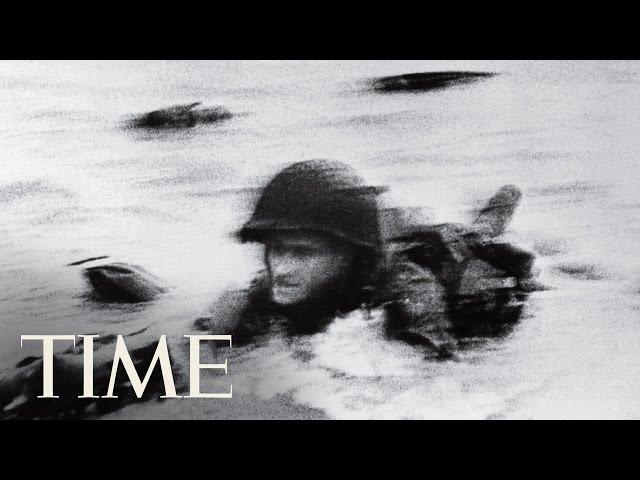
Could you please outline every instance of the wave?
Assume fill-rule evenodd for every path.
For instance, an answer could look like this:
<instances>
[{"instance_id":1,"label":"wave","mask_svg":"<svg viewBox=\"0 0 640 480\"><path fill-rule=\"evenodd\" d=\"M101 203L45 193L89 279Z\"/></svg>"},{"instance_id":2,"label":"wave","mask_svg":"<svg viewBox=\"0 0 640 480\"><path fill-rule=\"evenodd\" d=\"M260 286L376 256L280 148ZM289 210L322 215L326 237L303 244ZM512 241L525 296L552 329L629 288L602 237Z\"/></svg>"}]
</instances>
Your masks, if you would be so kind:
<instances>
[{"instance_id":1,"label":"wave","mask_svg":"<svg viewBox=\"0 0 640 480\"><path fill-rule=\"evenodd\" d=\"M60 198L69 198L73 197L73 193L68 190L61 188L41 179L36 179L27 181L18 181L4 186L0 186L0 202L6 203L22 199L45 196L49 197L54 196Z\"/></svg>"}]
</instances>

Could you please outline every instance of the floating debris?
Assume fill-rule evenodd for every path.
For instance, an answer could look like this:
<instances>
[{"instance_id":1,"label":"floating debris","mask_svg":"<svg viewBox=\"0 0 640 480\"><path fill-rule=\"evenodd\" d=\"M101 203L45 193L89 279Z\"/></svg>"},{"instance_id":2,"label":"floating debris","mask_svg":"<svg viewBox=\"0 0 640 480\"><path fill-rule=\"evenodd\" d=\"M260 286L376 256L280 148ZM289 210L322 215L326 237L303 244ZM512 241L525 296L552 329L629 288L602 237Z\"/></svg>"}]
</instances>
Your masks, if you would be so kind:
<instances>
[{"instance_id":1,"label":"floating debris","mask_svg":"<svg viewBox=\"0 0 640 480\"><path fill-rule=\"evenodd\" d=\"M177 105L145 113L134 118L127 123L128 128L150 128L154 129L173 128L188 128L193 127L199 124L209 124L216 123L230 118L234 115L228 110L221 106L217 106L209 108L196 108L202 102L194 102L196 103Z\"/></svg>"},{"instance_id":2,"label":"floating debris","mask_svg":"<svg viewBox=\"0 0 640 480\"><path fill-rule=\"evenodd\" d=\"M371 87L374 91L383 92L414 91L428 91L446 88L452 86L471 83L478 80L495 76L498 73L482 72L447 71L443 72L432 72L416 73L393 76L381 77L371 81Z\"/></svg>"}]
</instances>

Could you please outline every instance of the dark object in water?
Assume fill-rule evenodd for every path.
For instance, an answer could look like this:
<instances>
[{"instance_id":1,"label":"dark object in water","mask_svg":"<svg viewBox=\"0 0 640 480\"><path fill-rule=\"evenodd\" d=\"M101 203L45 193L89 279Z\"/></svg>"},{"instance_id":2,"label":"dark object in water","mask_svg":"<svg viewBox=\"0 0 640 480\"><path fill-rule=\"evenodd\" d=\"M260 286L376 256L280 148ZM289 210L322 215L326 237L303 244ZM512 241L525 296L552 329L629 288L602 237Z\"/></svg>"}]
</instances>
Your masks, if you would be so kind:
<instances>
[{"instance_id":1,"label":"dark object in water","mask_svg":"<svg viewBox=\"0 0 640 480\"><path fill-rule=\"evenodd\" d=\"M497 73L483 72L446 71L444 72L432 72L416 73L393 76L382 77L372 80L371 87L374 91L385 92L412 91L427 91L445 88L450 86L471 83L480 79L491 77L497 75Z\"/></svg>"},{"instance_id":2,"label":"dark object in water","mask_svg":"<svg viewBox=\"0 0 640 480\"><path fill-rule=\"evenodd\" d=\"M54 391L59 398L37 398L42 392L43 362L41 357L27 357L19 362L14 368L0 371L0 420L9 419L77 419L100 416L119 409L128 404L152 400L164 393L164 384L160 369L154 368L142 398L137 398L124 368L120 367L115 378L114 398L79 398L83 391L83 346L77 346L53 355ZM96 338L94 344L94 391L96 395L104 395L111 377L112 361L117 335L107 335ZM155 353L157 344L157 332L154 328L147 328L123 335L132 360L137 371L145 371L150 365ZM182 388L179 382L177 388Z\"/></svg>"},{"instance_id":3,"label":"dark object in water","mask_svg":"<svg viewBox=\"0 0 640 480\"><path fill-rule=\"evenodd\" d=\"M220 106L209 108L196 108L201 102L196 102L190 104L178 105L149 112L136 117L128 123L129 128L152 128L156 129L167 128L187 128L196 126L198 124L209 124L218 122L233 117L232 113L225 108Z\"/></svg>"},{"instance_id":4,"label":"dark object in water","mask_svg":"<svg viewBox=\"0 0 640 480\"><path fill-rule=\"evenodd\" d=\"M93 289L94 293L99 300L109 302L137 303L154 300L167 289L159 285L161 282L157 278L138 266L122 263L109 264L86 268L83 273Z\"/></svg>"},{"instance_id":5,"label":"dark object in water","mask_svg":"<svg viewBox=\"0 0 640 480\"><path fill-rule=\"evenodd\" d=\"M483 235L493 238L503 234L512 218L515 211L520 202L522 195L520 189L513 185L505 185L496 192L477 213L476 217L472 224L474 229Z\"/></svg>"},{"instance_id":6,"label":"dark object in water","mask_svg":"<svg viewBox=\"0 0 640 480\"><path fill-rule=\"evenodd\" d=\"M96 257L92 257L78 261L67 264L66 266L75 266L79 265L93 261L98 260L109 258L108 256L98 256Z\"/></svg>"}]
</instances>

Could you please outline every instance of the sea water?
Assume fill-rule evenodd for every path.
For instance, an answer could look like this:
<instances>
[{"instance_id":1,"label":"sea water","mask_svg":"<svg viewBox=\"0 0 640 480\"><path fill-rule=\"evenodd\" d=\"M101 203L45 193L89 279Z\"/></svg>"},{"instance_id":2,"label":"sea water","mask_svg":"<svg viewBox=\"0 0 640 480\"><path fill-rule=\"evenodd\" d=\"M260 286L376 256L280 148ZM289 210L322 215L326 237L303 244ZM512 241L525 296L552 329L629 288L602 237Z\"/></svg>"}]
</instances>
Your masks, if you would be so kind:
<instances>
[{"instance_id":1,"label":"sea water","mask_svg":"<svg viewBox=\"0 0 640 480\"><path fill-rule=\"evenodd\" d=\"M255 193L279 168L306 158L330 158L350 163L371 183L390 187L385 200L390 205L422 207L430 221L469 221L469 212L506 182L520 186L524 196L506 237L538 253L540 280L552 289L531 294L522 320L505 336L484 340L464 350L457 361L434 362L421 349L384 338L380 316L367 317L358 312L337 319L324 334L291 339L274 336L262 344L227 351L230 375L215 382L234 385L233 400L151 402L126 408L109 418L640 418L640 356L635 342L640 340L640 195L638 191L640 140L640 63L632 61L152 61L0 61L0 366L8 368L25 355L37 353L36 345L20 348L19 334L127 332L154 321L159 331L178 331L181 323L197 317L221 289L245 285L262 265L258 247L236 243L232 234L249 214ZM68 263L97 254L142 266L173 286L168 294L153 304L118 306L89 302L79 267L64 267ZM129 131L121 127L129 115L176 104L194 102L224 106L238 115L220 124L161 132ZM500 75L466 85L422 93L367 93L365 81L376 76L442 70L491 71Z\"/></svg>"}]
</instances>

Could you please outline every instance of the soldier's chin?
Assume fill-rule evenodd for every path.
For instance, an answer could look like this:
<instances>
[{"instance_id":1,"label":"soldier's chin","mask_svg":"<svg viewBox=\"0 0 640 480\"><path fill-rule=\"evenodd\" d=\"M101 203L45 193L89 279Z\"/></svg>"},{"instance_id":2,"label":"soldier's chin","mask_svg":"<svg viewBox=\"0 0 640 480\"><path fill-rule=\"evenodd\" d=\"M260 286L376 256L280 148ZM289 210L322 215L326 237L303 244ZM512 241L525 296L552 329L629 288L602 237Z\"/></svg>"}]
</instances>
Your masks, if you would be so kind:
<instances>
[{"instance_id":1,"label":"soldier's chin","mask_svg":"<svg viewBox=\"0 0 640 480\"><path fill-rule=\"evenodd\" d=\"M301 303L304 301L304 297L301 293L298 288L285 286L280 287L273 286L271 290L271 298L273 302L279 305L285 306L290 305L296 305Z\"/></svg>"}]
</instances>

